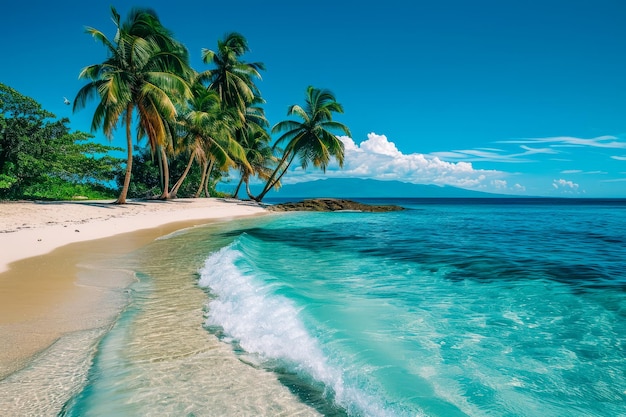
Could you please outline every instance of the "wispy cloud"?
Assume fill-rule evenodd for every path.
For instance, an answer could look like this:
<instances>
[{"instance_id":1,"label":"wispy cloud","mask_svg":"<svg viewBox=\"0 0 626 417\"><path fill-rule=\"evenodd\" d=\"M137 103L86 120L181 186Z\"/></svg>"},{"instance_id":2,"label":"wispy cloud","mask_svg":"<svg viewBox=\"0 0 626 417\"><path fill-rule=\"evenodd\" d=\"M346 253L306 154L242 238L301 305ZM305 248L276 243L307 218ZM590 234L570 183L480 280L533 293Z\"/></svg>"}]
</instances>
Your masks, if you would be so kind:
<instances>
[{"instance_id":1,"label":"wispy cloud","mask_svg":"<svg viewBox=\"0 0 626 417\"><path fill-rule=\"evenodd\" d=\"M622 161L626 161L626 156L611 156L611 158L617 160Z\"/></svg>"},{"instance_id":2,"label":"wispy cloud","mask_svg":"<svg viewBox=\"0 0 626 417\"><path fill-rule=\"evenodd\" d=\"M435 152L430 154L431 156L448 160L472 162L490 162L513 163L521 163L534 162L534 160L526 157L539 154L556 154L559 152L550 148L532 148L528 146L521 145L522 152L512 153L508 153L504 150L495 148L482 148L467 150L455 150L451 152Z\"/></svg>"},{"instance_id":3,"label":"wispy cloud","mask_svg":"<svg viewBox=\"0 0 626 417\"><path fill-rule=\"evenodd\" d=\"M609 173L605 171L602 171L598 170L594 171L573 170L564 170L559 173L567 175L570 174L575 174L594 175L604 175Z\"/></svg>"},{"instance_id":4,"label":"wispy cloud","mask_svg":"<svg viewBox=\"0 0 626 417\"><path fill-rule=\"evenodd\" d=\"M602 180L601 182L611 183L614 182L626 182L626 178L616 178L614 179ZM626 173L622 173L622 174L626 174Z\"/></svg>"},{"instance_id":5,"label":"wispy cloud","mask_svg":"<svg viewBox=\"0 0 626 417\"><path fill-rule=\"evenodd\" d=\"M604 136L588 139L564 136L560 137L534 138L529 138L510 140L497 141L496 143L521 144L550 144L551 147L584 147L607 148L613 148L617 149L626 148L626 142L622 141L618 138L614 136Z\"/></svg>"}]
</instances>

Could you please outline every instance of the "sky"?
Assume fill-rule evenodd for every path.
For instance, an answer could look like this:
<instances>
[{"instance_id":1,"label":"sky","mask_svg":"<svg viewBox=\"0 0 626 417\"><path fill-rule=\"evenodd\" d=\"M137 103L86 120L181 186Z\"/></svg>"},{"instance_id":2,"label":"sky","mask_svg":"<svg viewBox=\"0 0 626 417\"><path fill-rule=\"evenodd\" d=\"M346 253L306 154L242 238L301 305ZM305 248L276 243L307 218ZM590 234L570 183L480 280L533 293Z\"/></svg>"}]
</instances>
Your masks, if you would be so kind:
<instances>
[{"instance_id":1,"label":"sky","mask_svg":"<svg viewBox=\"0 0 626 417\"><path fill-rule=\"evenodd\" d=\"M249 62L263 62L266 68L258 85L266 103L266 115L272 125L287 118L287 107L303 103L306 86L331 89L345 110L334 119L350 127L351 137L341 137L346 149L343 170L334 164L326 171L297 169L284 177L284 184L336 177L354 177L452 186L500 194L559 197L626 197L626 0L439 0L331 1L299 2L279 0L223 2L195 1L100 2L24 0L3 5L3 23L0 27L0 81L41 103L43 107L61 117L70 117L72 130L90 131L94 105L74 113L63 102L63 96L72 100L84 83L77 77L83 67L104 61L107 51L84 31L90 25L114 37L110 6L114 5L124 19L131 7L150 7L190 52L192 66L199 71L209 68L200 58L202 48L216 49L217 41L230 31L244 34L251 50L242 58ZM111 144L125 147L124 130L120 127ZM101 132L94 132L97 141L105 141Z\"/></svg>"}]
</instances>

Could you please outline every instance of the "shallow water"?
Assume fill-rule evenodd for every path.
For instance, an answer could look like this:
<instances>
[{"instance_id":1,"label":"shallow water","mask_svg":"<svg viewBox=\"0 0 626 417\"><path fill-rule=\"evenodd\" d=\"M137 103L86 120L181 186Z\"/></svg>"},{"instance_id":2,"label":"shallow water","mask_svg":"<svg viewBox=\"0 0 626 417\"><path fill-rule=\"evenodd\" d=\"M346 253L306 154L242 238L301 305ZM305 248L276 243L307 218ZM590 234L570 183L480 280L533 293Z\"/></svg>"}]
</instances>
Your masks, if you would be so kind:
<instances>
[{"instance_id":1,"label":"shallow water","mask_svg":"<svg viewBox=\"0 0 626 417\"><path fill-rule=\"evenodd\" d=\"M160 239L124 259L125 267L137 270L138 282L130 287L132 300L112 330L102 340L84 390L65 405L63 415L72 416L135 415L140 416L185 415L208 416L241 415L307 416L316 414L311 408L295 400L290 391L278 382L276 375L241 362L233 353L231 346L221 342L204 328L203 319L206 293L197 287L197 270L205 254L231 240L216 239L216 229L223 231L230 225L222 224L184 230ZM240 220L237 224L243 225L247 220Z\"/></svg>"},{"instance_id":2,"label":"shallow water","mask_svg":"<svg viewBox=\"0 0 626 417\"><path fill-rule=\"evenodd\" d=\"M66 415L279 415L430 416L616 416L623 415L626 396L626 206L623 201L602 204L534 202L402 200L411 210L395 213L291 213L191 229L155 242L125 260L140 278L131 293L132 303L101 343L84 390L66 405Z\"/></svg>"},{"instance_id":3,"label":"shallow water","mask_svg":"<svg viewBox=\"0 0 626 417\"><path fill-rule=\"evenodd\" d=\"M623 205L459 204L409 204L413 210L390 214L326 213L285 215L264 226L245 230L234 243L208 257L200 282L218 296L209 303L208 326L222 330L247 352L255 352L266 366L290 368L304 379L326 386L328 400L340 404L350 415L512 415L543 416L582 415L619 415L624 412L626 391L626 209Z\"/></svg>"}]
</instances>

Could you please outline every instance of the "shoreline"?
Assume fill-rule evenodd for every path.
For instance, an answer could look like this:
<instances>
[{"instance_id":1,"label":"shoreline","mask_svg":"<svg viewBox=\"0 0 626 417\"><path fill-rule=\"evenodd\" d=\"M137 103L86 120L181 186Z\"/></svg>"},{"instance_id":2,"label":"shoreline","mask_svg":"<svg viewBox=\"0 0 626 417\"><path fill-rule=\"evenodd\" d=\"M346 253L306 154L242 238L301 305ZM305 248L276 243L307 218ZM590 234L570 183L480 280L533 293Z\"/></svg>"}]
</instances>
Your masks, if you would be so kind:
<instances>
[{"instance_id":1,"label":"shoreline","mask_svg":"<svg viewBox=\"0 0 626 417\"><path fill-rule=\"evenodd\" d=\"M41 407L37 411L58 409L72 392L80 387L83 381L76 380L75 367L78 375L84 375L98 341L110 328L127 303L126 289L136 279L130 271L116 268L110 261L142 247L160 237L185 228L265 214L267 210L256 204L234 200L212 199L182 199L171 201L134 201L127 205L119 206L105 202L0 202L0 330L0 390L8 403L3 405L20 412L31 406ZM64 364L63 370L53 368L65 362L65 352L74 352L77 362ZM112 268L102 275L103 271L91 266L108 263ZM34 372L39 378L30 378ZM77 348L82 354L75 355Z\"/></svg>"},{"instance_id":2,"label":"shoreline","mask_svg":"<svg viewBox=\"0 0 626 417\"><path fill-rule=\"evenodd\" d=\"M12 262L49 253L55 249L73 243L94 240L131 232L163 226L172 223L186 221L201 221L228 220L236 217L256 215L268 213L263 207L253 202L216 198L203 199L149 200L133 200L124 205L115 205L108 201L81 201L29 202L0 202L0 274L8 270Z\"/></svg>"},{"instance_id":3,"label":"shoreline","mask_svg":"<svg viewBox=\"0 0 626 417\"><path fill-rule=\"evenodd\" d=\"M80 264L86 261L92 263L129 253L161 236L189 227L267 213L261 206L236 200L208 199L182 199L170 201L139 201L120 206L101 201L79 202L0 202L0 319L0 380L19 370L35 356L49 347L64 334L88 327L94 327L104 320L103 315L89 312L113 289L122 289L131 283L132 277L124 276L128 271L121 271L114 277L104 277L99 284L81 282L80 276L86 274Z\"/></svg>"}]
</instances>

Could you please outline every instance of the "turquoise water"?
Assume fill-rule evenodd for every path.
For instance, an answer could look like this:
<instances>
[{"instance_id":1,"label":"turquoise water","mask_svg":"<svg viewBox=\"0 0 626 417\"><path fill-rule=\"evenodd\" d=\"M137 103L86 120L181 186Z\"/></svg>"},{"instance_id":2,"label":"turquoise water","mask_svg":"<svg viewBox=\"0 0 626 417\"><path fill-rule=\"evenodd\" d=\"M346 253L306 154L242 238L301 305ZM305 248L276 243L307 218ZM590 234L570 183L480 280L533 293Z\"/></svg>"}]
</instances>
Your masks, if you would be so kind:
<instances>
[{"instance_id":1,"label":"turquoise water","mask_svg":"<svg viewBox=\"0 0 626 417\"><path fill-rule=\"evenodd\" d=\"M188 257L168 259L169 271L191 264L197 272L188 279L204 289L204 331L219 337L251 368L269 371L303 403L328 416L626 416L626 201L493 200L397 200L409 210L392 213L287 213L262 218L203 233L195 230L159 242L159 254L182 247ZM85 392L98 385L108 372L95 371ZM107 350L103 344L101 356L104 364ZM138 312L131 310L128 321Z\"/></svg>"}]
</instances>

